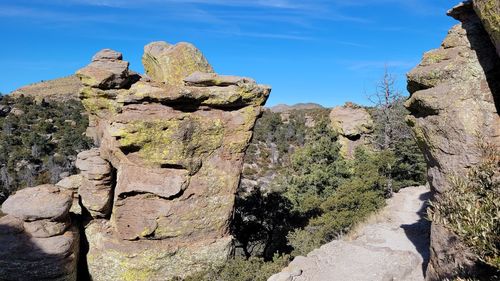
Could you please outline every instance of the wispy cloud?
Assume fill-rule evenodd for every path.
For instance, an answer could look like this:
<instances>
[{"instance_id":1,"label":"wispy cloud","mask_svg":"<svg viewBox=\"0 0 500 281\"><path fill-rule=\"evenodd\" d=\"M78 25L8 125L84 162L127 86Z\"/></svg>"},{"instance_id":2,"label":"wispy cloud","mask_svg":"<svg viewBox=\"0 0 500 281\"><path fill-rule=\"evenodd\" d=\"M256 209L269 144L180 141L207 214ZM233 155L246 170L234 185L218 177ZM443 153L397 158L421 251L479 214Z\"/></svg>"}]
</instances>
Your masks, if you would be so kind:
<instances>
[{"instance_id":1,"label":"wispy cloud","mask_svg":"<svg viewBox=\"0 0 500 281\"><path fill-rule=\"evenodd\" d=\"M290 40L307 41L314 40L314 38L306 36L299 35L286 33L265 33L255 32L233 31L218 31L214 30L210 31L210 30L206 32L209 32L217 34L232 36L245 37L261 38L270 39L279 39Z\"/></svg>"},{"instance_id":2,"label":"wispy cloud","mask_svg":"<svg viewBox=\"0 0 500 281\"><path fill-rule=\"evenodd\" d=\"M115 23L119 22L115 15L109 14L104 15L94 14L85 14L63 11L57 11L44 9L24 7L22 6L0 5L0 18L9 18L20 19L18 18L39 20L49 22L88 22L111 23Z\"/></svg>"},{"instance_id":3,"label":"wispy cloud","mask_svg":"<svg viewBox=\"0 0 500 281\"><path fill-rule=\"evenodd\" d=\"M386 67L396 69L406 69L410 68L415 65L414 61L397 60L387 61L377 61L368 60L364 61L342 61L341 64L347 65L347 69L354 71L369 70L373 70L382 69Z\"/></svg>"}]
</instances>

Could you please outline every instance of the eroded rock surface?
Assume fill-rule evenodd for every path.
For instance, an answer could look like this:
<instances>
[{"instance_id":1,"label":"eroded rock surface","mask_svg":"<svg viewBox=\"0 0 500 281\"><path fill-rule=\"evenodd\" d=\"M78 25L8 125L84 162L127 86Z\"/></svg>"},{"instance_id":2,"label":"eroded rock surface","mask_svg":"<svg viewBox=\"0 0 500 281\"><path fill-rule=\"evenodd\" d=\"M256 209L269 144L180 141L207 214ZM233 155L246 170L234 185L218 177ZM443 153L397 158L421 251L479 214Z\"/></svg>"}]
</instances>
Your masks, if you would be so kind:
<instances>
[{"instance_id":1,"label":"eroded rock surface","mask_svg":"<svg viewBox=\"0 0 500 281\"><path fill-rule=\"evenodd\" d=\"M76 281L77 275L77 266L79 250L79 234L77 229L71 226L69 212L72 201L72 193L52 185L45 185L36 187L23 189L8 198L2 206L2 212L7 215L0 218L0 280L41 280Z\"/></svg>"},{"instance_id":2,"label":"eroded rock surface","mask_svg":"<svg viewBox=\"0 0 500 281\"><path fill-rule=\"evenodd\" d=\"M356 148L361 145L365 145L370 143L370 134L373 133L373 121L369 113L363 108L351 103L347 103L343 106L334 107L330 113L330 117L332 128L339 133L339 142L341 146L341 152L344 157L352 157Z\"/></svg>"},{"instance_id":3,"label":"eroded rock surface","mask_svg":"<svg viewBox=\"0 0 500 281\"><path fill-rule=\"evenodd\" d=\"M243 156L252 134L253 126L270 92L270 87L256 84L252 79L232 76L220 76L214 73L200 51L190 44L182 43L173 46L163 42L154 42L145 47L143 61L149 78L129 79L128 63L122 60L120 53L109 50L98 52L91 64L77 72L84 85L81 96L83 104L90 113L91 126L88 131L101 147L78 155L77 165L88 184L83 184L79 189L82 204L96 218L87 225L85 232L89 242L88 265L93 280L168 280L176 276L183 277L209 266L225 262L232 248L232 238L229 234L229 223L232 213L236 190L241 172ZM116 180L109 175L116 169ZM105 202L110 204L110 208L104 207ZM111 213L108 220L108 209Z\"/></svg>"},{"instance_id":4,"label":"eroded rock surface","mask_svg":"<svg viewBox=\"0 0 500 281\"><path fill-rule=\"evenodd\" d=\"M479 18L473 10L471 2L461 3L448 13L462 22L450 30L440 48L425 53L421 63L408 74L408 89L412 95L406 104L411 113L407 120L414 131L419 145L423 151L428 165L428 179L438 201L440 194L450 188L450 178L457 174L464 174L467 168L478 163L481 157L479 149L480 142L500 144L500 119L498 110L500 87L500 60L492 43ZM453 278L455 269L459 267L465 268L470 272L474 272L474 263L464 246L454 242L457 238L442 226L433 224L431 238L431 258L427 274L427 280L442 280L446 278ZM482 5L498 1L477 1L476 7L486 7ZM497 24L486 28L490 31L500 28ZM483 22L493 22L483 17Z\"/></svg>"}]
</instances>

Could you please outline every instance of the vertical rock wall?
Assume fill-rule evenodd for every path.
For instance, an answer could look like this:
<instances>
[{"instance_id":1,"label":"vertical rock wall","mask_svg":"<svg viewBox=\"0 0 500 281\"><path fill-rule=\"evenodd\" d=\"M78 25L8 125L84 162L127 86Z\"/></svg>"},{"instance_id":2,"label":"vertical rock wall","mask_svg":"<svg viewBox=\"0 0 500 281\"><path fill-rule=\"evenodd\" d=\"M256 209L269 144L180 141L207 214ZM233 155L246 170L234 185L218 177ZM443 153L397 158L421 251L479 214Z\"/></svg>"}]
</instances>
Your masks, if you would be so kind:
<instances>
[{"instance_id":1,"label":"vertical rock wall","mask_svg":"<svg viewBox=\"0 0 500 281\"><path fill-rule=\"evenodd\" d=\"M84 85L81 96L84 105L91 115L91 126L89 132L100 146L97 152L87 153L84 159L93 158L96 164L86 170L101 164L98 175L86 190L86 198L81 194L83 204L95 218L86 227L85 233L89 243L88 266L93 280L168 280L176 276L182 277L211 265L225 262L233 246L228 227L232 212L236 190L241 172L243 155L252 135L253 126L270 92L270 87L257 84L250 78L216 75L200 51L189 44L170 45L163 42L155 42L145 47L143 62L150 78L132 73L118 52L105 50L95 55L92 62L77 73ZM100 181L109 174L108 162L117 173L109 191ZM108 201L103 199L102 192L113 197ZM84 162L79 169L85 170Z\"/></svg>"},{"instance_id":2,"label":"vertical rock wall","mask_svg":"<svg viewBox=\"0 0 500 281\"><path fill-rule=\"evenodd\" d=\"M480 154L478 145L481 139L494 144L500 144L499 96L500 92L500 61L494 45L490 39L496 37L493 33L489 35L486 31L498 30L498 23L484 27L480 19L475 13L471 1L461 4L449 11L449 15L462 22L450 30L440 48L425 53L421 63L408 74L408 89L412 95L406 104L411 113L407 121L413 128L419 145L423 150L428 166L428 178L436 200L439 200L439 194L450 188L449 179L454 175L464 173L467 168L479 162ZM433 223L431 234L431 258L427 273L427 280L442 280L451 276L460 268L472 272L476 269L474 257L455 235L442 226ZM488 13L481 3L496 1L476 1L483 13ZM493 21L483 18L483 22L495 23Z\"/></svg>"}]
</instances>

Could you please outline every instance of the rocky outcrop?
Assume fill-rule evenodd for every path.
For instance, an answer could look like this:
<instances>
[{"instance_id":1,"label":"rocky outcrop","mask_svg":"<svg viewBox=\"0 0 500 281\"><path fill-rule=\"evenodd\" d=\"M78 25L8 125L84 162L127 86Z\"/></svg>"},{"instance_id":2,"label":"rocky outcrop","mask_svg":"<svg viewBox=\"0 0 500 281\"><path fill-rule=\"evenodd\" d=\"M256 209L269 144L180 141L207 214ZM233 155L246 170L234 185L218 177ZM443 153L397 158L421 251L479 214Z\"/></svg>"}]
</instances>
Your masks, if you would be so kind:
<instances>
[{"instance_id":1,"label":"rocky outcrop","mask_svg":"<svg viewBox=\"0 0 500 281\"><path fill-rule=\"evenodd\" d=\"M342 146L340 151L343 156L349 158L353 157L356 148L361 145L366 145L370 143L370 136L373 131L373 121L369 113L363 108L351 103L347 103L343 106L334 107L330 113L331 126L339 135L339 144Z\"/></svg>"},{"instance_id":2,"label":"rocky outcrop","mask_svg":"<svg viewBox=\"0 0 500 281\"><path fill-rule=\"evenodd\" d=\"M78 155L77 165L85 180L79 190L82 204L95 218L84 228L89 245L87 260L92 280L168 280L176 276L183 277L202 269L225 262L232 248L232 239L228 228L242 166L243 155L252 136L252 129L270 92L270 87L257 84L250 78L217 75L200 52L193 45L182 43L173 46L163 42L154 42L145 47L143 61L149 78L139 77L128 70L128 62L123 61L120 53L110 50L100 51L88 66L77 72L84 85L81 96L84 105L90 114L91 126L88 131L101 147Z\"/></svg>"},{"instance_id":3,"label":"rocky outcrop","mask_svg":"<svg viewBox=\"0 0 500 281\"><path fill-rule=\"evenodd\" d=\"M482 22L484 27L489 34L496 47L497 54L500 56L500 2L496 0L473 0L474 9L480 18Z\"/></svg>"},{"instance_id":4,"label":"rocky outcrop","mask_svg":"<svg viewBox=\"0 0 500 281\"><path fill-rule=\"evenodd\" d=\"M453 175L464 173L467 168L479 162L481 156L478 143L484 141L496 144L500 143L499 95L500 91L500 60L491 41L479 18L475 13L470 2L459 4L448 13L462 22L451 29L440 48L425 53L421 63L408 74L408 89L412 95L406 104L411 113L407 120L414 131L419 145L424 153L428 167L428 179L438 201L439 194L451 188L449 180ZM461 267L470 272L474 272L474 261L450 232L441 226L433 224L431 236L431 258L427 274L427 280L440 280L453 277L453 270ZM496 1L476 1L479 6L483 3ZM490 27L490 31L500 26ZM488 20L483 18L483 22Z\"/></svg>"},{"instance_id":5,"label":"rocky outcrop","mask_svg":"<svg viewBox=\"0 0 500 281\"><path fill-rule=\"evenodd\" d=\"M77 280L77 266L79 250L79 234L77 229L71 226L69 211L72 201L72 193L52 185L44 185L36 187L23 189L8 198L2 206L2 212L7 215L0 218L0 280L53 280L64 281Z\"/></svg>"}]
</instances>

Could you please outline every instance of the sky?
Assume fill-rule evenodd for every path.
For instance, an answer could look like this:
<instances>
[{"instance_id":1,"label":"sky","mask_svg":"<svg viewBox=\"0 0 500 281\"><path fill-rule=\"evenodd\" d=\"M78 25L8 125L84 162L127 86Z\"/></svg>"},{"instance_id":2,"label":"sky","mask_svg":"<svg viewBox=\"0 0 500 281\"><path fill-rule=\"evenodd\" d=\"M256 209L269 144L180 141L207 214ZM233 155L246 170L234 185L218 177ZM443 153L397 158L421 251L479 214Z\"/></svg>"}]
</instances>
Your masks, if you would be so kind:
<instances>
[{"instance_id":1,"label":"sky","mask_svg":"<svg viewBox=\"0 0 500 281\"><path fill-rule=\"evenodd\" d=\"M368 105L368 97L374 90L386 67L397 79L397 87L405 93L406 73L418 64L424 52L439 46L450 27L457 23L446 15L446 11L460 1L456 0L206 0L0 0L0 93L8 93L24 85L70 75L90 62L91 55L104 48L111 48L122 52L132 69L140 73L144 71L141 62L143 46L152 41L191 42L203 52L217 73L251 77L259 83L271 85L273 89L267 105L313 102L329 107L342 104L348 101Z\"/></svg>"}]
</instances>

